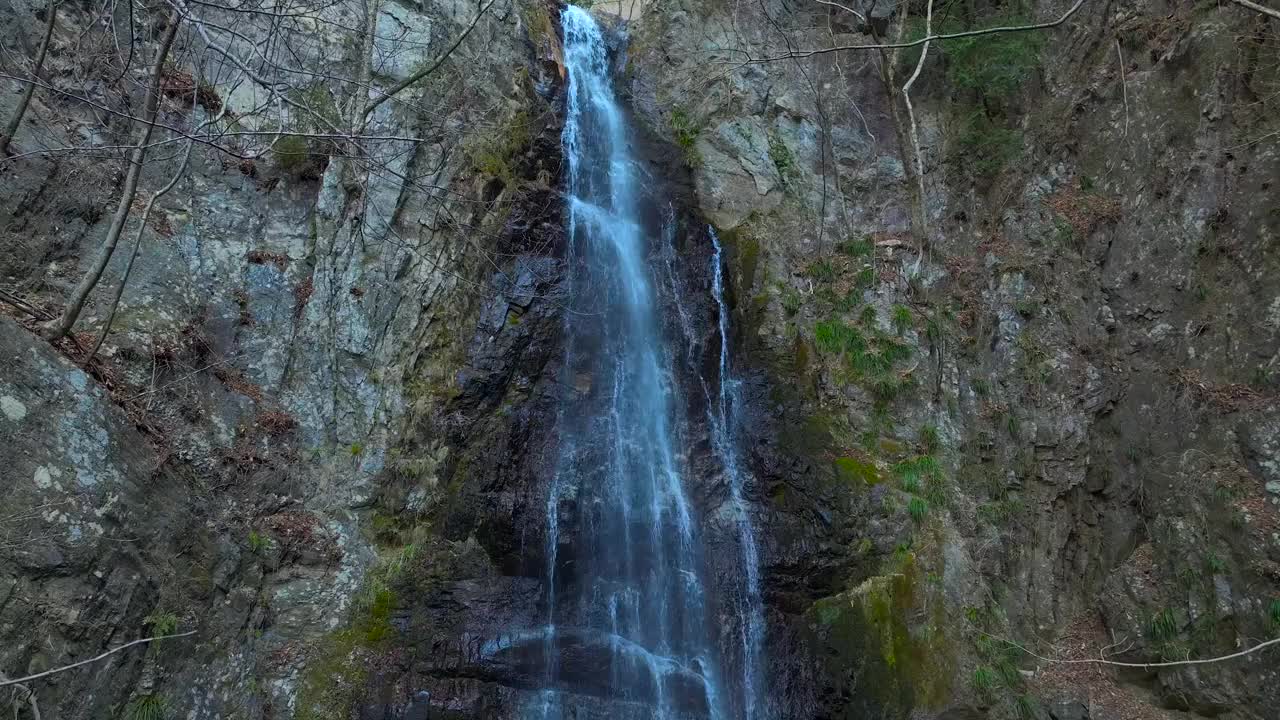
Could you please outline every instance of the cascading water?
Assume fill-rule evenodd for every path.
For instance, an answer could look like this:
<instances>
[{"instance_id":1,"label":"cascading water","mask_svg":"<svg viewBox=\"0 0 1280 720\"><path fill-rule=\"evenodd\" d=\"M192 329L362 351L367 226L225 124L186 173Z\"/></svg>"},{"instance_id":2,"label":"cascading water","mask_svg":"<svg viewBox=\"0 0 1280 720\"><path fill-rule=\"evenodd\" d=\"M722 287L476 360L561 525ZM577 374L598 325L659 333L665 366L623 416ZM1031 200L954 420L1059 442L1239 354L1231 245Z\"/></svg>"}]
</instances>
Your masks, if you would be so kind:
<instances>
[{"instance_id":1,"label":"cascading water","mask_svg":"<svg viewBox=\"0 0 1280 720\"><path fill-rule=\"evenodd\" d=\"M743 554L747 588L726 608L742 626L739 649L721 653L717 609L713 607L697 517L685 488L690 452L680 413L682 406L672 355L660 324L661 288L647 259L651 248L642 217L639 174L629 150L628 127L613 90L604 33L587 11L568 5L562 15L568 98L562 144L567 162L568 272L576 309L566 321L565 394L558 417L558 455L548 497L544 628L517 641L536 649L542 671L538 699L526 709L526 718L719 719L755 717L763 627L753 538L745 509L731 425L732 407L727 348L721 348L719 400L708 410L715 450L722 457ZM728 335L717 242L714 272L721 335ZM726 656L743 663L742 673L722 673ZM575 532L572 543L561 545L566 528Z\"/></svg>"},{"instance_id":2,"label":"cascading water","mask_svg":"<svg viewBox=\"0 0 1280 720\"><path fill-rule=\"evenodd\" d=\"M712 261L712 290L717 309L718 328L721 339L718 364L719 380L715 402L708 402L708 412L715 446L729 484L731 505L742 555L741 559L744 581L735 605L735 614L739 627L741 674L741 716L746 720L762 717L761 696L763 690L760 673L764 649L765 622L762 597L760 592L758 548L743 493L745 480L738 454L734 418L737 407L737 382L730 372L729 355L729 312L724 295L722 247L713 229L708 228L714 250Z\"/></svg>"}]
</instances>

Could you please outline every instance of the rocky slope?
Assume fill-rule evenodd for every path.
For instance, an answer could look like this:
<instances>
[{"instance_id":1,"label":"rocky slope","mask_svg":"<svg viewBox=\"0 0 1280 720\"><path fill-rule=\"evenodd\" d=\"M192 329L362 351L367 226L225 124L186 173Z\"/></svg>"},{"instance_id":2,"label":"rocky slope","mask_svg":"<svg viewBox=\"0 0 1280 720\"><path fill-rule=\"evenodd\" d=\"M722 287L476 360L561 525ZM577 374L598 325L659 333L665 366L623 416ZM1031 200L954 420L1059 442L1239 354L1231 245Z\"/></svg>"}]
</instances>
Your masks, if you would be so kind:
<instances>
[{"instance_id":1,"label":"rocky slope","mask_svg":"<svg viewBox=\"0 0 1280 720\"><path fill-rule=\"evenodd\" d=\"M1245 649L1280 633L1280 322L1277 106L1280 23L1233 4L1087 1L1062 25L1035 34L933 46L912 91L926 185L919 204L899 95L886 93L885 67L903 84L916 56L847 51L779 58L798 51L877 42L898 25L891 3L817 4L662 0L620 30L618 53L657 196L672 201L667 269L694 296L690 367L705 367L718 343L708 292L709 221L728 248L733 352L748 406L747 449L770 621L771 707L778 717L1266 718L1280 703L1280 654L1273 648L1223 663L1123 670L1043 660L1105 656L1134 663L1209 658ZM565 307L559 127L562 77L552 4L499 0L433 77L371 115L381 166L354 166L323 143L246 162L198 147L188 175L160 202L103 350L86 362L92 335L53 346L39 338L32 313L4 305L0 383L0 672L29 676L145 636L193 632L30 683L46 717L485 718L508 716L535 683L502 639L537 609L547 473ZM121 83L114 66L84 61L115 44L93 6L63 5L44 78L63 93L40 92L1 172L0 284L38 314L59 309L102 237L120 180L121 155L53 150L128 143L124 110L141 105L142 63ZM322 23L296 27L299 67L328 77L307 90L340 108L358 75L385 89L429 63L469 26L476 7L445 1L381 5L373 47L362 57L341 5ZM1059 2L940 4L936 23L947 31L1062 16ZM43 3L5 4L0 42L23 55L39 41ZM128 253L121 249L76 330L100 330ZM189 129L217 113L178 89L161 106L166 125ZM706 472L693 494L712 526L724 483ZM150 194L177 169L177 155L155 155L142 180ZM240 113L261 98L214 83ZM266 14L235 26L248 37L271 33ZM0 114L8 118L19 85L6 75ZM906 21L909 38L921 31L923 2Z\"/></svg>"}]
</instances>

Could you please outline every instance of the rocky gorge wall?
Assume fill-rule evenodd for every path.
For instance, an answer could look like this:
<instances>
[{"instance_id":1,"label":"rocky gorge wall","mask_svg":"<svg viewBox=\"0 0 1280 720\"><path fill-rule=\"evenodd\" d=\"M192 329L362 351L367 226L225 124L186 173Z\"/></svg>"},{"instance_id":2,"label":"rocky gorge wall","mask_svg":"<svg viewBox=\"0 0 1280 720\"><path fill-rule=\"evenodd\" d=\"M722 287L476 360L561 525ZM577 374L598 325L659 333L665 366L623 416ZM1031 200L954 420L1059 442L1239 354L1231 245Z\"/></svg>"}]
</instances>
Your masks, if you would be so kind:
<instances>
[{"instance_id":1,"label":"rocky gorge wall","mask_svg":"<svg viewBox=\"0 0 1280 720\"><path fill-rule=\"evenodd\" d=\"M3 502L0 524L0 667L9 678L33 674L150 635L195 634L129 649L80 670L56 674L34 686L44 717L338 717L389 627L392 600L381 578L414 544L397 534L451 491L442 480L452 419L441 414L476 327L506 318L495 297L526 308L540 267L515 261L516 244L554 244L558 228L558 122L548 100L558 79L551 7L503 2L482 15L434 76L372 113L365 134L386 139L371 150L378 163L350 169L311 139L241 160L197 143L187 175L158 204L109 335L94 361L84 364L129 256L123 241L72 338L52 348L35 334L37 316L5 304L3 397ZM125 25L124 6L63 3L42 77L61 92L39 91L5 162L0 265L4 286L40 316L57 309L100 243L121 177L121 154L91 149L129 142L128 108L141 105L141 77L156 47L154 16L139 12L137 62L129 72L90 63ZM301 7L322 21L293 26L266 13L221 16L246 41L270 36L290 47L301 71L341 79L372 63L371 83L387 88L449 49L477 15L471 3L382 4L370 58L360 59L344 6ZM217 102L191 106L192 93L166 89L158 122L189 133L224 105L242 113L241 130L253 131L254 88L211 81ZM34 46L43 24L43 4L19 2L4 5L4 46L15 50ZM140 186L154 193L178 168L178 155L153 149ZM316 107L339 107L351 86L334 81L305 86ZM208 66L182 64L206 50L193 28L165 82ZM440 564L468 559L466 542L430 545ZM0 110L8 118L21 84L6 79ZM32 712L19 692L14 712ZM380 509L401 510L394 524Z\"/></svg>"},{"instance_id":2,"label":"rocky gorge wall","mask_svg":"<svg viewBox=\"0 0 1280 720\"><path fill-rule=\"evenodd\" d=\"M794 50L876 42L897 22L892 4L816 5L665 0L643 9L616 50L643 135L637 139L657 194L672 199L671 283L698 295L689 363L706 368L716 347L703 220L713 223L728 251L733 353L748 411L746 446L770 622L770 702L777 717L1265 718L1280 701L1274 648L1226 663L1121 671L1037 660L1099 656L1135 662L1217 657L1276 636L1280 612L1277 226L1275 116L1277 23L1233 4L1086 1L1070 20L1033 41L934 47L913 93L925 168L924 242L913 231L911 158L881 71L891 61L901 84L915 59L850 51L776 60ZM83 349L41 341L30 316L4 305L0 383L0 671L11 677L37 673L147 635L194 631L34 683L45 717L502 718L537 684L502 633L536 624L548 456L565 310L558 106L561 80L553 5L495 3L437 77L375 113L371 133L424 142L383 141L390 168L349 183L341 153L268 154L250 165L196 152L190 173L165 200L100 357L84 366ZM42 92L2 171L0 283L39 309L57 310L102 235L121 159L30 150L122 143L128 129L63 96ZM301 65L339 76L365 66L384 88L436 57L475 17L471 3L382 4L368 63L333 21ZM93 5L65 6L46 78L109 109L139 104L140 94L83 69L88 40L110 44ZM938 23L952 29L1061 15L1067 2L940 4ZM29 48L40 31L40 8L16 1L4 7L4 48ZM696 503L714 510L725 493L702 446ZM189 128L211 112L170 102L165 122ZM109 297L96 293L78 331L100 329ZM143 187L160 187L177 157L149 164ZM712 529L709 556L728 557L728 544ZM123 272L122 251L107 271L108 288Z\"/></svg>"},{"instance_id":3,"label":"rocky gorge wall","mask_svg":"<svg viewBox=\"0 0 1280 720\"><path fill-rule=\"evenodd\" d=\"M1275 452L1277 323L1275 182L1280 175L1274 132L1276 21L1229 3L1084 3L1064 24L1029 35L996 35L935 44L912 90L924 171L923 230L914 222L915 166L901 92L920 54L916 49L822 52L829 47L892 43L900 10L890 3L807 6L790 2L737 3L660 2L634 25L628 65L637 112L684 149L704 211L730 245L738 355L755 370L753 454L773 640L809 649L811 665L775 667L779 697L814 673L812 717L1267 717L1277 705L1275 650L1264 650L1230 662L1129 670L1048 661L1102 657L1136 663L1210 658L1248 648L1277 634L1277 485ZM1056 20L1075 4L1063 2L937 4L934 29L943 32ZM905 19L905 41L924 35L922 2Z\"/></svg>"}]
</instances>

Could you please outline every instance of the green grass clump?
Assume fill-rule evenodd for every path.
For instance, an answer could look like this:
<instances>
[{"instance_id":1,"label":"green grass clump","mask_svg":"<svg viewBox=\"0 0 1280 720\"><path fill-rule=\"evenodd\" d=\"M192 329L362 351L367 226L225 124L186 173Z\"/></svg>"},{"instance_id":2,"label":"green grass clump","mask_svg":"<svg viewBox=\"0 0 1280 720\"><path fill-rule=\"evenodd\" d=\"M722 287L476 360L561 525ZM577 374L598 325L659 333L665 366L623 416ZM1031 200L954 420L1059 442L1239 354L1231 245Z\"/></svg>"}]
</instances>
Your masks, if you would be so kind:
<instances>
[{"instance_id":1,"label":"green grass clump","mask_svg":"<svg viewBox=\"0 0 1280 720\"><path fill-rule=\"evenodd\" d=\"M790 149L778 135L771 133L768 140L768 154L784 183L795 174L796 170L794 157Z\"/></svg>"},{"instance_id":2,"label":"green grass clump","mask_svg":"<svg viewBox=\"0 0 1280 720\"><path fill-rule=\"evenodd\" d=\"M528 147L532 139L530 128L531 124L528 114L520 110L488 132L477 136L465 145L464 152L473 170L485 176L497 178L508 184L514 181L518 156Z\"/></svg>"},{"instance_id":3,"label":"green grass clump","mask_svg":"<svg viewBox=\"0 0 1280 720\"><path fill-rule=\"evenodd\" d=\"M975 691L985 696L990 695L995 689L997 685L996 674L991 668L984 666L980 666L973 671L971 683Z\"/></svg>"},{"instance_id":4,"label":"green grass clump","mask_svg":"<svg viewBox=\"0 0 1280 720\"><path fill-rule=\"evenodd\" d=\"M961 165L976 177L991 177L1023 154L1023 134L1019 130L1003 127L980 109L960 119L954 141L963 156Z\"/></svg>"},{"instance_id":5,"label":"green grass clump","mask_svg":"<svg viewBox=\"0 0 1280 720\"><path fill-rule=\"evenodd\" d=\"M1211 574L1222 574L1226 569L1226 564L1224 560L1214 552L1210 552L1206 555L1205 562L1206 566Z\"/></svg>"},{"instance_id":6,"label":"green grass clump","mask_svg":"<svg viewBox=\"0 0 1280 720\"><path fill-rule=\"evenodd\" d=\"M890 310L891 323L898 335L902 335L914 325L914 317L910 308L904 305L896 304Z\"/></svg>"},{"instance_id":7,"label":"green grass clump","mask_svg":"<svg viewBox=\"0 0 1280 720\"><path fill-rule=\"evenodd\" d=\"M1176 638L1179 632L1178 624L1172 609L1165 608L1152 615L1146 625L1146 634L1150 640L1160 643L1165 643Z\"/></svg>"},{"instance_id":8,"label":"green grass clump","mask_svg":"<svg viewBox=\"0 0 1280 720\"><path fill-rule=\"evenodd\" d=\"M941 451L941 441L937 427L934 425L928 424L921 427L919 434L919 440L926 455L935 455Z\"/></svg>"},{"instance_id":9,"label":"green grass clump","mask_svg":"<svg viewBox=\"0 0 1280 720\"><path fill-rule=\"evenodd\" d=\"M835 265L830 261L826 259L820 259L811 264L807 269L805 274L809 277L817 281L827 283L833 281L837 275L837 271Z\"/></svg>"},{"instance_id":10,"label":"green grass clump","mask_svg":"<svg viewBox=\"0 0 1280 720\"><path fill-rule=\"evenodd\" d=\"M166 612L154 611L144 619L144 623L150 628L150 632L156 636L166 636L171 635L177 630L179 619L174 613Z\"/></svg>"},{"instance_id":11,"label":"green grass clump","mask_svg":"<svg viewBox=\"0 0 1280 720\"><path fill-rule=\"evenodd\" d=\"M166 715L166 704L162 696L155 694L140 695L128 704L124 715L129 720L163 720Z\"/></svg>"},{"instance_id":12,"label":"green grass clump","mask_svg":"<svg viewBox=\"0 0 1280 720\"><path fill-rule=\"evenodd\" d=\"M671 112L669 120L676 143L683 150L687 164L691 167L696 167L701 164L702 159L696 147L697 139L703 129L683 107L674 107Z\"/></svg>"},{"instance_id":13,"label":"green grass clump","mask_svg":"<svg viewBox=\"0 0 1280 720\"><path fill-rule=\"evenodd\" d=\"M272 154L277 165L286 172L296 172L303 168L310 160L310 151L307 140L303 136L290 134L280 136L272 146Z\"/></svg>"},{"instance_id":14,"label":"green grass clump","mask_svg":"<svg viewBox=\"0 0 1280 720\"><path fill-rule=\"evenodd\" d=\"M912 497L908 504L908 511L913 521L920 524L924 520L928 513L928 504L923 498L917 497Z\"/></svg>"},{"instance_id":15,"label":"green grass clump","mask_svg":"<svg viewBox=\"0 0 1280 720\"><path fill-rule=\"evenodd\" d=\"M851 240L838 244L836 248L839 253L852 257L868 257L872 255L873 251L873 241L869 238L861 238L863 239Z\"/></svg>"}]
</instances>

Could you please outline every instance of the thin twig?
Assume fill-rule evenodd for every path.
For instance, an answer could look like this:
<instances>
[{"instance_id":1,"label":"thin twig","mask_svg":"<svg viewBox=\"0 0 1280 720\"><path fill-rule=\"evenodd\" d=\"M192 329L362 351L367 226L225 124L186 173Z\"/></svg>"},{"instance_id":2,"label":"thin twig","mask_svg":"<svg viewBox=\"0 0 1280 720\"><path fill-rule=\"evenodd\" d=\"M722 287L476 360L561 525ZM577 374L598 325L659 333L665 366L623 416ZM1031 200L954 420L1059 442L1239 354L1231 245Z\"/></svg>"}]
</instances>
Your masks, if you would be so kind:
<instances>
[{"instance_id":1,"label":"thin twig","mask_svg":"<svg viewBox=\"0 0 1280 720\"><path fill-rule=\"evenodd\" d=\"M31 675L14 679L0 680L0 687L25 683L29 681L45 677L99 661L111 655L137 645L165 639L184 637L196 634L196 629L187 632L170 635L156 636L138 639L111 649L91 658Z\"/></svg>"}]
</instances>

